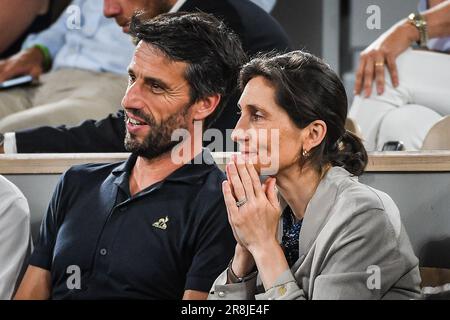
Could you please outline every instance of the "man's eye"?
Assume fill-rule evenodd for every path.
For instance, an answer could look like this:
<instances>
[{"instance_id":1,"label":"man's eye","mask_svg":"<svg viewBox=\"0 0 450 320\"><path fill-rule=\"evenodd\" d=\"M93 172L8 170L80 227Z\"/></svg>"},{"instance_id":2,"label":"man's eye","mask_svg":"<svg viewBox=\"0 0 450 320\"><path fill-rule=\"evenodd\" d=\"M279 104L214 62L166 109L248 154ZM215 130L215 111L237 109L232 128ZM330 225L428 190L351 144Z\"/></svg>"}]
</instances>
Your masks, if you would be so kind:
<instances>
[{"instance_id":1,"label":"man's eye","mask_svg":"<svg viewBox=\"0 0 450 320\"><path fill-rule=\"evenodd\" d=\"M154 92L156 93L160 93L164 92L164 89L159 85L155 83L151 84L149 84L150 89Z\"/></svg>"},{"instance_id":2,"label":"man's eye","mask_svg":"<svg viewBox=\"0 0 450 320\"><path fill-rule=\"evenodd\" d=\"M135 77L130 75L129 78L129 83L134 83L135 81Z\"/></svg>"}]
</instances>

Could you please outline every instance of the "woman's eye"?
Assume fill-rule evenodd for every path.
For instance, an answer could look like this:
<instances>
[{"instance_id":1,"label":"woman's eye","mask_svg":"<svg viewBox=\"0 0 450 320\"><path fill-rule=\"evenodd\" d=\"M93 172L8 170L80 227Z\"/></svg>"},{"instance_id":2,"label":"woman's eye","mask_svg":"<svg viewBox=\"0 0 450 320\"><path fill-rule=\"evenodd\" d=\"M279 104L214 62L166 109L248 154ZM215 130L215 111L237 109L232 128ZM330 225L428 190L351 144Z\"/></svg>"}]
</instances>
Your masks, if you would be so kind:
<instances>
[{"instance_id":1,"label":"woman's eye","mask_svg":"<svg viewBox=\"0 0 450 320\"><path fill-rule=\"evenodd\" d=\"M262 119L263 119L263 115L262 114L257 112L257 113L252 114L252 120L254 121L258 121Z\"/></svg>"}]
</instances>

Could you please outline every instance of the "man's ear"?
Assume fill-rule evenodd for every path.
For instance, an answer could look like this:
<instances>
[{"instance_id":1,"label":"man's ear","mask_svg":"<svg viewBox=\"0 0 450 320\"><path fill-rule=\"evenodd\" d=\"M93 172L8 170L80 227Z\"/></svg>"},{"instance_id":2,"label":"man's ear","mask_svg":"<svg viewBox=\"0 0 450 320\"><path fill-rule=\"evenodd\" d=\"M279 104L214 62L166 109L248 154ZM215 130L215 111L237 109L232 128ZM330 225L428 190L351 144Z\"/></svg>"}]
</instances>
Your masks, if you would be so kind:
<instances>
[{"instance_id":1,"label":"man's ear","mask_svg":"<svg viewBox=\"0 0 450 320\"><path fill-rule=\"evenodd\" d=\"M303 150L309 151L314 148L318 146L324 139L326 135L327 131L327 126L325 122L321 120L316 120L311 123L303 129Z\"/></svg>"},{"instance_id":2,"label":"man's ear","mask_svg":"<svg viewBox=\"0 0 450 320\"><path fill-rule=\"evenodd\" d=\"M216 109L221 100L221 96L220 94L216 94L204 98L199 100L194 104L194 108L193 119L197 121L205 120L208 116L212 114Z\"/></svg>"}]
</instances>

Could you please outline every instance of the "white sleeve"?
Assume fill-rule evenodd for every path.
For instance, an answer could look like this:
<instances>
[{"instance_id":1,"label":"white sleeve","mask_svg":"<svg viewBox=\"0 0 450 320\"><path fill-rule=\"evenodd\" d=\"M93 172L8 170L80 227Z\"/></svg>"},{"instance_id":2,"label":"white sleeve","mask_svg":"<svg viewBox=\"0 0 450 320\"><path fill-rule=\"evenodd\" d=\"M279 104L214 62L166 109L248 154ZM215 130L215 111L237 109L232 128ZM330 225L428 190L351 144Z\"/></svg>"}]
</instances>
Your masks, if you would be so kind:
<instances>
[{"instance_id":1,"label":"white sleeve","mask_svg":"<svg viewBox=\"0 0 450 320\"><path fill-rule=\"evenodd\" d=\"M0 175L0 299L11 299L15 291L18 279L23 267L24 262L28 255L31 248L30 233L30 214L28 204L26 200L17 187L16 187Z\"/></svg>"},{"instance_id":2,"label":"white sleeve","mask_svg":"<svg viewBox=\"0 0 450 320\"><path fill-rule=\"evenodd\" d=\"M15 132L8 132L4 134L4 153L7 154L16 154L17 152L17 146L16 141Z\"/></svg>"}]
</instances>

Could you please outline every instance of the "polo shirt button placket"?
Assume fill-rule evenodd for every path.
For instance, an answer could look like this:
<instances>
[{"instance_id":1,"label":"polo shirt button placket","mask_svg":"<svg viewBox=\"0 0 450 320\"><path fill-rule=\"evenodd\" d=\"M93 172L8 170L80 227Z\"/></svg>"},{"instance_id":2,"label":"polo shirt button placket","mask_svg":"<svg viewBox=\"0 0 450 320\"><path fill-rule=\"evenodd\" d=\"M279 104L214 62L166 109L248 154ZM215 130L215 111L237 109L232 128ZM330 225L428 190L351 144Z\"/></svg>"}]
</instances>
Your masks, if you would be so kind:
<instances>
[{"instance_id":1,"label":"polo shirt button placket","mask_svg":"<svg viewBox=\"0 0 450 320\"><path fill-rule=\"evenodd\" d=\"M106 248L102 248L101 250L100 248L100 255L105 256L107 255L107 249Z\"/></svg>"}]
</instances>

